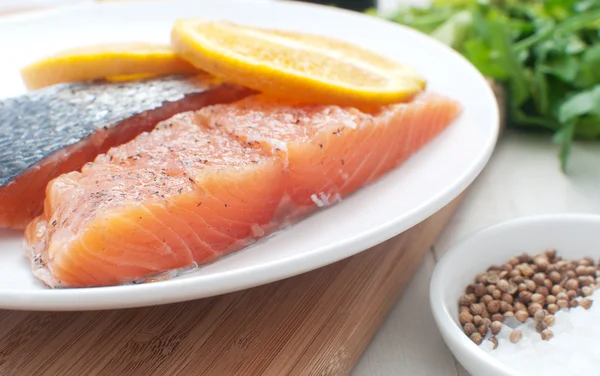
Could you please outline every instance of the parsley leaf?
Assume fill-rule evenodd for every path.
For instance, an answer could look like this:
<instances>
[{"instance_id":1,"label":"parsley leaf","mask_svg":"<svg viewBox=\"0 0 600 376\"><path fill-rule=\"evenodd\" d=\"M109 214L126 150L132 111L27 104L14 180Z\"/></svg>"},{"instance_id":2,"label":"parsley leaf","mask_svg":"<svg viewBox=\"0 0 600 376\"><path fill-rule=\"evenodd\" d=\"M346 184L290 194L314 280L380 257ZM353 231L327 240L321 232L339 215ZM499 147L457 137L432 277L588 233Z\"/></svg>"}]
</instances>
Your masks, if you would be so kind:
<instances>
[{"instance_id":1,"label":"parsley leaf","mask_svg":"<svg viewBox=\"0 0 600 376\"><path fill-rule=\"evenodd\" d=\"M566 171L571 144L575 139L600 140L600 0L435 0L427 7L402 7L390 19L426 33L457 50L486 76L503 85L507 92L508 126L519 128L538 129L554 133L553 140L561 146L559 154L561 168Z\"/></svg>"}]
</instances>

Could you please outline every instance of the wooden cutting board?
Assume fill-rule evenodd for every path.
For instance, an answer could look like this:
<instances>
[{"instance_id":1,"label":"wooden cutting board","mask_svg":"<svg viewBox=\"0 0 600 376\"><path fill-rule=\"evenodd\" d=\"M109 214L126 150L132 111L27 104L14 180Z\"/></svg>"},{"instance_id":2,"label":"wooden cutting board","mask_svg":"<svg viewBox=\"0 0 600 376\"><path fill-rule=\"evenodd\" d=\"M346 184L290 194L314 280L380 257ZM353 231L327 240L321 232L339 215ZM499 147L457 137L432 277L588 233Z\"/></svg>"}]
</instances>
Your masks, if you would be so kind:
<instances>
[{"instance_id":1,"label":"wooden cutting board","mask_svg":"<svg viewBox=\"0 0 600 376\"><path fill-rule=\"evenodd\" d=\"M106 311L54 313L44 312L0 311L0 376L85 375L272 375L348 375L365 348L447 223L460 201L460 197L439 212L415 227L396 237L365 252L323 268L281 281L247 290L207 299L147 308Z\"/></svg>"}]
</instances>

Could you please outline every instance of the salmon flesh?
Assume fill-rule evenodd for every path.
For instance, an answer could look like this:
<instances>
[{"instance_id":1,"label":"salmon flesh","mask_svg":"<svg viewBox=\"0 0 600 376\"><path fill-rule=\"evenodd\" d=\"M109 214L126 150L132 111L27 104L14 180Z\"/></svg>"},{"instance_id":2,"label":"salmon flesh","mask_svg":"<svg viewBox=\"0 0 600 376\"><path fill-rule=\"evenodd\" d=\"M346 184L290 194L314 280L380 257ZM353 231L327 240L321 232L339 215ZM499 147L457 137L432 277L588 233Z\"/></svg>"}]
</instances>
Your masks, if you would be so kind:
<instances>
[{"instance_id":1,"label":"salmon flesh","mask_svg":"<svg viewBox=\"0 0 600 376\"><path fill-rule=\"evenodd\" d=\"M249 94L249 90L227 84L216 84L212 78L204 75L192 76L171 76L137 81L115 82L97 82L56 85L20 96L0 101L0 228L10 228L21 229L42 212L46 186L49 181L64 173L80 169L85 163L93 160L98 154L106 152L110 147L127 142L143 132L152 130L157 123L181 112L199 109L206 105L229 102L240 99Z\"/></svg>"},{"instance_id":2,"label":"salmon flesh","mask_svg":"<svg viewBox=\"0 0 600 376\"><path fill-rule=\"evenodd\" d=\"M26 250L31 260L34 274L50 287L86 287L116 285L142 281L149 277L206 264L238 250L320 208L331 205L377 179L403 162L448 127L459 115L462 107L455 101L440 95L425 93L409 102L389 105L368 112L347 107L286 103L256 94L229 104L218 104L179 114L162 122L153 130L107 152L84 166L80 172L70 172L55 179L48 185L44 213L28 225L26 231Z\"/></svg>"}]
</instances>

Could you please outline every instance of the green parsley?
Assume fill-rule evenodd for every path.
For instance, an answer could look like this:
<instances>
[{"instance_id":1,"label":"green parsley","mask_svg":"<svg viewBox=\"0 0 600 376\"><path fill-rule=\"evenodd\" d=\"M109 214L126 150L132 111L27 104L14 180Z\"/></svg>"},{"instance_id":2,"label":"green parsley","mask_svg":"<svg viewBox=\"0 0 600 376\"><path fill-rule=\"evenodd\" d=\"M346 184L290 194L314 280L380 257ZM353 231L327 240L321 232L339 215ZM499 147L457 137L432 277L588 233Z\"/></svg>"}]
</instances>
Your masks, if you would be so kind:
<instances>
[{"instance_id":1,"label":"green parsley","mask_svg":"<svg viewBox=\"0 0 600 376\"><path fill-rule=\"evenodd\" d=\"M539 130L554 132L553 141L561 145L560 155L561 167L565 172L572 141L576 139L587 140L600 140L600 0L490 0L486 1L468 0L436 0L428 7L404 7L388 19L424 32L457 50L485 75L504 86L507 94L507 117L509 126L535 131Z\"/></svg>"}]
</instances>

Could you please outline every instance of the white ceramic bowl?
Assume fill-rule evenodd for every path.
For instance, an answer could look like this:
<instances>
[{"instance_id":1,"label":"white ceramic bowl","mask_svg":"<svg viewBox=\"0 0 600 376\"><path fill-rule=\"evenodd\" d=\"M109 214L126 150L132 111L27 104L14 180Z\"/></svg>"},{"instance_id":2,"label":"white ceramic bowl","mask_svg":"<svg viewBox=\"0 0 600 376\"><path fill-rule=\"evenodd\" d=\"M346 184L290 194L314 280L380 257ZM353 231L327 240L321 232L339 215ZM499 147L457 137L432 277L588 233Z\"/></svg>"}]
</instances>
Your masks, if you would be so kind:
<instances>
[{"instance_id":1,"label":"white ceramic bowl","mask_svg":"<svg viewBox=\"0 0 600 376\"><path fill-rule=\"evenodd\" d=\"M491 265L504 263L511 257L526 252L532 254L542 252L549 248L555 248L559 255L567 259L588 256L598 259L600 255L600 246L598 242L600 231L600 215L568 214L557 214L520 218L500 223L480 231L459 242L446 252L435 268L430 287L430 302L436 323L448 347L465 369L475 376L527 376L495 359L477 346L464 334L458 321L458 300L467 285L471 283L477 273L484 272Z\"/></svg>"}]
</instances>

